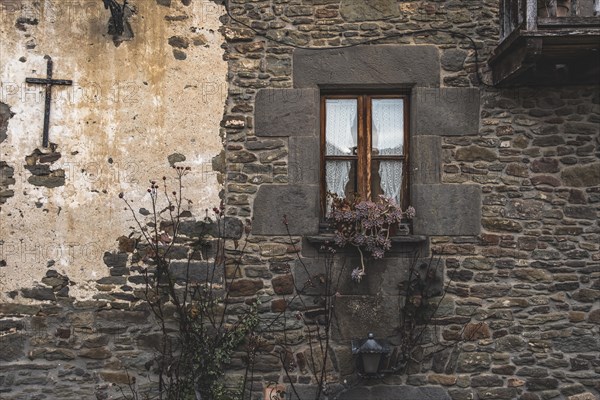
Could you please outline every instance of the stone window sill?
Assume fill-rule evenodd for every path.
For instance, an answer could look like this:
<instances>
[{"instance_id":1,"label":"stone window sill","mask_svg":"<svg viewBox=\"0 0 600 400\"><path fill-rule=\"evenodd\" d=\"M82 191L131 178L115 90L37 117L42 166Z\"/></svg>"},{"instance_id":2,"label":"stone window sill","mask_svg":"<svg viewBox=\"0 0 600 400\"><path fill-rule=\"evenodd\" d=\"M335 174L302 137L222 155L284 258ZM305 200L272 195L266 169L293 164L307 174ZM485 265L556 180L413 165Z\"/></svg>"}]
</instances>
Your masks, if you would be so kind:
<instances>
[{"instance_id":1,"label":"stone window sill","mask_svg":"<svg viewBox=\"0 0 600 400\"><path fill-rule=\"evenodd\" d=\"M391 236L390 239L393 245L396 244L419 244L427 242L427 237L422 235L399 235L397 236ZM306 236L307 241L311 244L316 245L321 245L327 243L332 243L334 240L334 234L328 233L324 233L316 235L310 235Z\"/></svg>"}]
</instances>

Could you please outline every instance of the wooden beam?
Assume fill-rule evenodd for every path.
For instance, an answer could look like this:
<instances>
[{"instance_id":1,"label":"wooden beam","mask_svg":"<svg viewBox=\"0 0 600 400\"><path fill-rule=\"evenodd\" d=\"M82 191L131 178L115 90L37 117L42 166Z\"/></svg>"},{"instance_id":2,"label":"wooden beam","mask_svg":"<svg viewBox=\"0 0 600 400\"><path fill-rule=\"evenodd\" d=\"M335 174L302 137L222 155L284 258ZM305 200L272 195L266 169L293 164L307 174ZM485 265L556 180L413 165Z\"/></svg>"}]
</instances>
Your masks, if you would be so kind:
<instances>
[{"instance_id":1,"label":"wooden beam","mask_svg":"<svg viewBox=\"0 0 600 400\"><path fill-rule=\"evenodd\" d=\"M514 46L507 50L502 58L497 60L496 64L493 67L493 77L495 85L500 85L507 84L513 81L525 72L535 67L535 63L542 53L542 38L524 38L516 42Z\"/></svg>"},{"instance_id":2,"label":"wooden beam","mask_svg":"<svg viewBox=\"0 0 600 400\"><path fill-rule=\"evenodd\" d=\"M556 17L552 18L550 17L538 18L538 28L543 27L549 27L566 28L564 29L572 28L591 27L600 29L600 18L596 17L588 17L573 16L569 17Z\"/></svg>"},{"instance_id":3,"label":"wooden beam","mask_svg":"<svg viewBox=\"0 0 600 400\"><path fill-rule=\"evenodd\" d=\"M533 31L537 29L537 15L538 11L537 4L537 0L527 0L526 9L526 29L529 31Z\"/></svg>"}]
</instances>

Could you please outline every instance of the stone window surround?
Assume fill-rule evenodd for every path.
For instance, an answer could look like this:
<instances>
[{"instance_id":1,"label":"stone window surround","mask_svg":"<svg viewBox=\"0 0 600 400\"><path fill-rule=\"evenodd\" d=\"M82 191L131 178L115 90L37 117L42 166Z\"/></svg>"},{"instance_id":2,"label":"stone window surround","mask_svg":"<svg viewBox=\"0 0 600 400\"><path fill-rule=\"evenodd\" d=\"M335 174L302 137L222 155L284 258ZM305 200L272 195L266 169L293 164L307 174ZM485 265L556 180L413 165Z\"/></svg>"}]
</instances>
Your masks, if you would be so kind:
<instances>
[{"instance_id":1,"label":"stone window surround","mask_svg":"<svg viewBox=\"0 0 600 400\"><path fill-rule=\"evenodd\" d=\"M288 216L290 234L296 235L315 235L319 232L320 100L321 90L339 89L386 90L410 91L410 201L417 210L412 233L416 235L454 235L467 236L479 234L481 222L481 193L478 185L466 184L445 184L441 183L442 136L476 136L479 132L480 105L478 88L440 88L440 61L437 47L429 45L370 45L331 50L295 50L293 57L293 89L261 89L257 94L255 108L255 134L258 139L269 137L288 137L288 184L261 184L254 202L253 235L283 235L288 232L282 222L283 214Z\"/></svg>"}]
</instances>

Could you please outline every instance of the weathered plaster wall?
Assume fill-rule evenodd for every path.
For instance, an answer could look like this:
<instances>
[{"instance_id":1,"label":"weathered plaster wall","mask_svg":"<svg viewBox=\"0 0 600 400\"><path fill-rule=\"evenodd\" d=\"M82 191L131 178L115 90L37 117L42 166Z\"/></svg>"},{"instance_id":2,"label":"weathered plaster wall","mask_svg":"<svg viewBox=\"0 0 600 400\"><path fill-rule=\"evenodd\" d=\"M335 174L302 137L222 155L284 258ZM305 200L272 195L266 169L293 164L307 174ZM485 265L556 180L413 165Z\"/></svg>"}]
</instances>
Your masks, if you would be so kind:
<instances>
[{"instance_id":1,"label":"weathered plaster wall","mask_svg":"<svg viewBox=\"0 0 600 400\"><path fill-rule=\"evenodd\" d=\"M193 167L187 179L186 197L193 201L185 205L194 213L218 203L219 184L210 160L222 149L219 127L226 91L227 66L223 59L222 38L218 30L223 9L211 1L129 1L136 11L129 20L135 38L116 46L107 32L109 14L100 1L82 0L60 1L56 0L36 1L2 1L0 25L0 69L2 118L0 151L3 201L0 211L1 300L7 300L6 293L33 285L43 277L49 264L76 283L69 293L81 299L92 296L96 280L108 274L102 260L104 252L115 248L117 237L128 233L133 222L118 196L121 191L135 202L134 209L142 207L149 179L173 176L166 157L177 152L187 159L178 165ZM54 60L54 79L73 79L73 86L54 86L50 128L50 142L56 145L54 153L41 147L44 110L44 90L42 86L25 84L26 77L46 77L46 54ZM33 155L39 150L51 156ZM4 133L3 125L12 114Z\"/></svg>"},{"instance_id":2,"label":"weathered plaster wall","mask_svg":"<svg viewBox=\"0 0 600 400\"><path fill-rule=\"evenodd\" d=\"M110 15L99 0L17 0L0 3L0 397L8 399L105 399L119 396L117 385L126 386L137 378L140 387L153 386L152 368L155 346L151 313L140 304L137 288L145 282L141 276L128 276L127 259L135 243L126 238L136 224L119 195L122 191L136 212L142 208L150 209L149 180L165 177L171 186L175 173L169 164L192 167L185 179L184 209L187 221L192 227L196 218L203 218L207 209L218 203L221 188L211 160L223 150L219 133L227 87L227 64L223 61L222 38L219 29L223 8L210 1L133 0L134 14L128 19L134 38L116 45L107 30ZM43 148L44 87L24 84L27 77L46 77L46 54L54 60L54 79L73 79L73 86L54 87L50 127L50 149Z\"/></svg>"}]
</instances>

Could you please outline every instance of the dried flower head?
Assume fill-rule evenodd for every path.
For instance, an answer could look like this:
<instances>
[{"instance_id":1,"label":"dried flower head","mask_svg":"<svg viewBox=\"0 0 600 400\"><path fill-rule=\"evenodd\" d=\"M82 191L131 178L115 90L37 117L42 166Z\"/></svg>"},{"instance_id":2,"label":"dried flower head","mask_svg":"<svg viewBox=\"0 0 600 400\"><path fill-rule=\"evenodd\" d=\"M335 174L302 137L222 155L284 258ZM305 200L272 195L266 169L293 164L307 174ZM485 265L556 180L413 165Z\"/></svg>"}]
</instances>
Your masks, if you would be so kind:
<instances>
[{"instance_id":1,"label":"dried flower head","mask_svg":"<svg viewBox=\"0 0 600 400\"><path fill-rule=\"evenodd\" d=\"M375 259L380 259L384 257L386 251L391 249L390 235L394 228L398 226L404 218L412 219L415 215L415 209L409 206L404 213L392 198L380 195L376 202L371 200L361 201L357 197L353 199L343 198L333 193L328 193L331 203L330 211L328 218L335 231L334 244L339 247L343 247L349 244L357 248L361 257L361 268L352 271L352 279L359 283L365 273L363 251Z\"/></svg>"},{"instance_id":2,"label":"dried flower head","mask_svg":"<svg viewBox=\"0 0 600 400\"><path fill-rule=\"evenodd\" d=\"M351 279L356 282L359 283L360 283L362 279L366 274L361 268L355 268L351 273Z\"/></svg>"}]
</instances>

